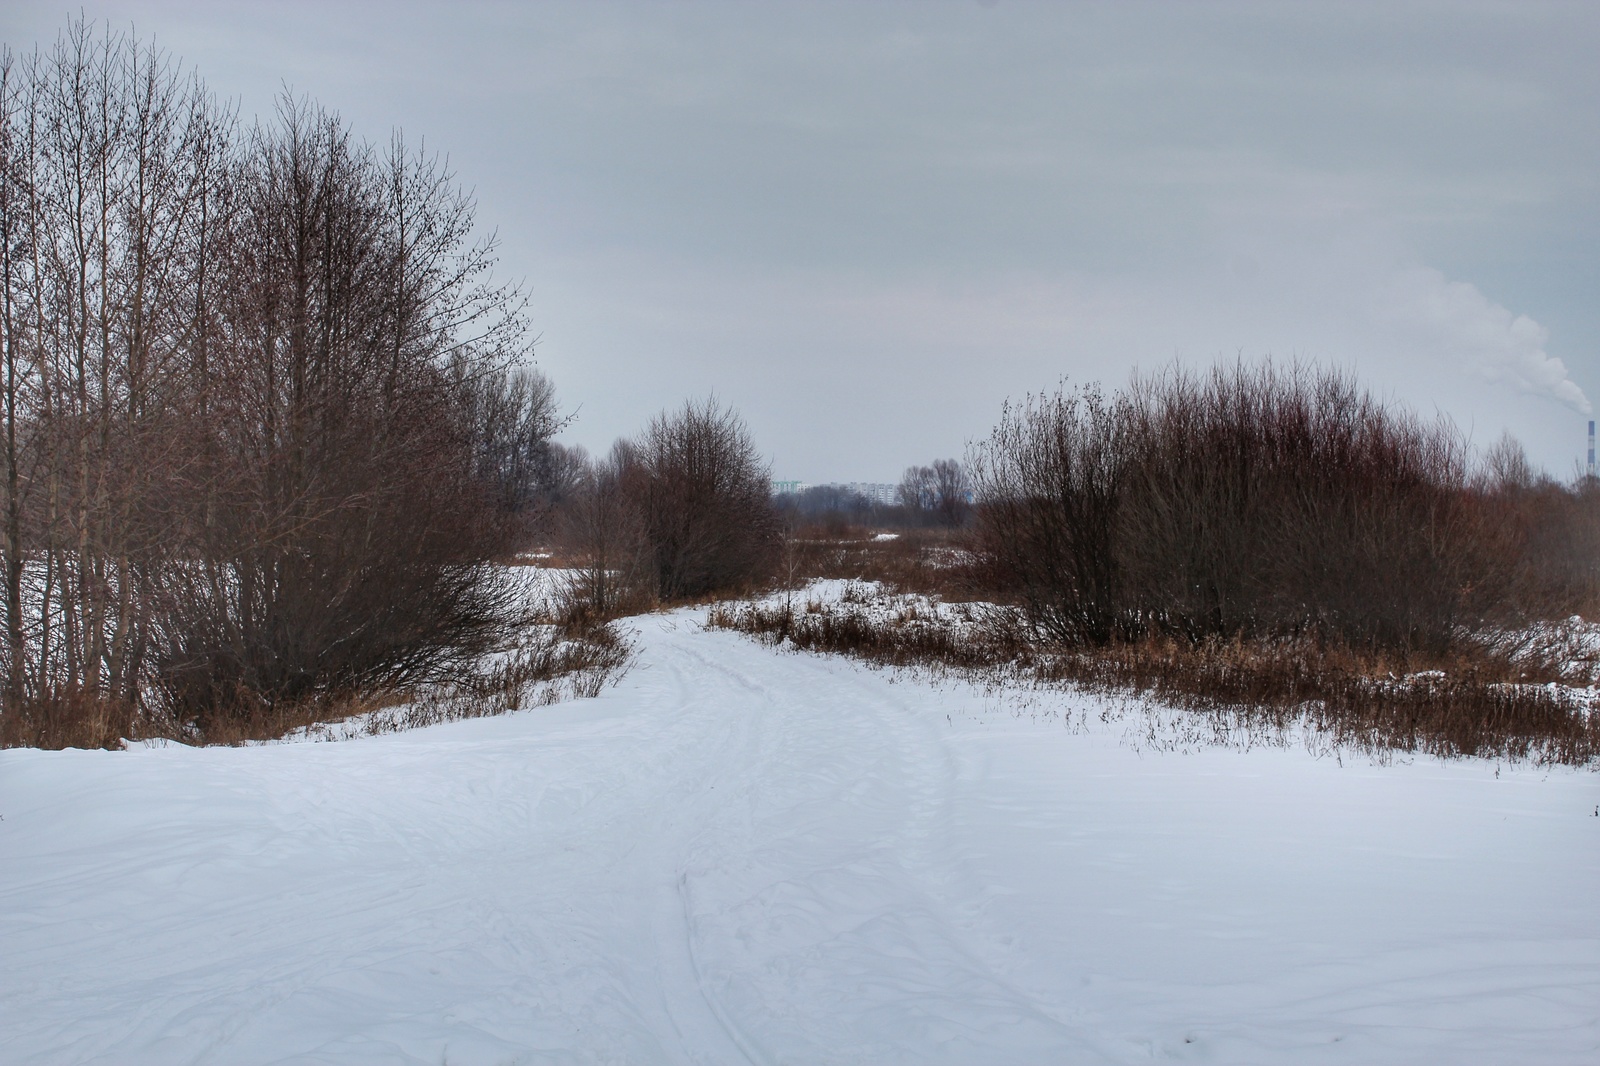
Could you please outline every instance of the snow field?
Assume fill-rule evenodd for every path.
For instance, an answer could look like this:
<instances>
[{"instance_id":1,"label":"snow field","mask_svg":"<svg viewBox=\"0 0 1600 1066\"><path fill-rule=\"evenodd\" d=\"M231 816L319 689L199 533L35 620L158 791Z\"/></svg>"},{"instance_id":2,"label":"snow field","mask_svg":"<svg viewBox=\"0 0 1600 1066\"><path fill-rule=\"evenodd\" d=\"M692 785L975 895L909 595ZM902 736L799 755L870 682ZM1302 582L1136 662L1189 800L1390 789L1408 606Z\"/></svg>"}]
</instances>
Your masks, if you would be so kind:
<instances>
[{"instance_id":1,"label":"snow field","mask_svg":"<svg viewBox=\"0 0 1600 1066\"><path fill-rule=\"evenodd\" d=\"M1591 772L1426 761L1377 766L1278 748L1153 754L1098 721L1087 697L1044 693L1023 704L958 684L939 686L840 660L773 651L732 633L701 630L694 611L638 619L638 665L598 699L343 743L0 754L0 1063L1084 1063L1171 1060L1241 1063L1589 1063L1600 1060L1600 777Z\"/></svg>"}]
</instances>

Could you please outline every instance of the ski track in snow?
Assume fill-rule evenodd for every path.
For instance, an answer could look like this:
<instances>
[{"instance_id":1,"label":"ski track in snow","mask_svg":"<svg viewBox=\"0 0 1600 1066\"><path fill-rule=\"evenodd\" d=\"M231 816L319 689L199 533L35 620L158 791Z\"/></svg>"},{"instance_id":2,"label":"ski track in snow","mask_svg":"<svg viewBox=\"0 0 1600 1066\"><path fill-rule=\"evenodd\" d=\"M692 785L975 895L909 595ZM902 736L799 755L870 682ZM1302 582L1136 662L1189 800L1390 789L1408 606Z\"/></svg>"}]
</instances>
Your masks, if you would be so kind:
<instances>
[{"instance_id":1,"label":"ski track in snow","mask_svg":"<svg viewBox=\"0 0 1600 1066\"><path fill-rule=\"evenodd\" d=\"M1600 1063L1600 774L1424 759L1382 767L1279 749L1141 755L1108 730L1075 732L960 685L937 687L834 659L776 652L678 613L640 619L640 662L598 700L342 743L98 752L0 751L0 1063L699 1063L1046 1064L1181 1060L1236 1063Z\"/></svg>"}]
</instances>

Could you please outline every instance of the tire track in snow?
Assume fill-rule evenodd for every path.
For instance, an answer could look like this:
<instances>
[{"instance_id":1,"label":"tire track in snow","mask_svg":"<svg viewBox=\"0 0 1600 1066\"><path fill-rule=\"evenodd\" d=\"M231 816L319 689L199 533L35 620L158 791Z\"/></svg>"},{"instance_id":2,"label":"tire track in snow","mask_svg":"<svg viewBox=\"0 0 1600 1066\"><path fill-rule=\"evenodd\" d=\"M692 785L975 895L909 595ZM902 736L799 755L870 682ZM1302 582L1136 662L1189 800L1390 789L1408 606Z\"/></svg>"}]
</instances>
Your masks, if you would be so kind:
<instances>
[{"instance_id":1,"label":"tire track in snow","mask_svg":"<svg viewBox=\"0 0 1600 1066\"><path fill-rule=\"evenodd\" d=\"M751 701L742 716L755 730L742 754L739 800L689 845L706 866L683 877L690 960L710 1009L736 1034L760 1029L758 1044L780 1061L1035 1061L1070 1048L1089 1060L1100 1057L984 963L960 927L971 920L945 901L966 896L963 870L941 840L945 806L952 800L954 769L921 708L903 698L889 680L844 662L772 652L731 634L678 632L648 641L650 661L672 672L688 701L726 707L735 691ZM718 868L711 856L746 858L740 869ZM797 1013L790 1004L828 1002L828 1009ZM820 777L814 768L832 765L838 770Z\"/></svg>"},{"instance_id":2,"label":"tire track in snow","mask_svg":"<svg viewBox=\"0 0 1600 1066\"><path fill-rule=\"evenodd\" d=\"M948 756L911 693L847 663L773 652L732 634L707 632L678 615L642 619L640 667L600 701L341 744L113 753L12 753L8 764L28 770L26 820L5 822L10 861L0 881L0 975L0 1015L0 1061L95 1063L440 1062L1032 1062L1076 1043L986 968L964 939L959 863L941 837L953 779Z\"/></svg>"}]
</instances>

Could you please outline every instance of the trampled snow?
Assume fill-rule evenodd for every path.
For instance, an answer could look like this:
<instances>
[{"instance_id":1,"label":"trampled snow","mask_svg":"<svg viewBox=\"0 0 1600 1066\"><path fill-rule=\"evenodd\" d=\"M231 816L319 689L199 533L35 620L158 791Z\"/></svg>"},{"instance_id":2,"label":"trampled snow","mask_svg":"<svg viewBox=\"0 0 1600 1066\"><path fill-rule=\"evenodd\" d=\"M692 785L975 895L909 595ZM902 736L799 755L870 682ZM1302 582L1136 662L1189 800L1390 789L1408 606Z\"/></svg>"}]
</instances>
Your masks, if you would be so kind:
<instances>
[{"instance_id":1,"label":"trampled snow","mask_svg":"<svg viewBox=\"0 0 1600 1066\"><path fill-rule=\"evenodd\" d=\"M343 743L0 754L0 1063L871 1063L1052 1064L1175 1060L1236 1063L1600 1063L1600 774L1487 763L1319 758L1295 747L1155 753L1098 719L1089 697L1051 694L1029 702L885 673L843 660L775 651L681 613L639 619L639 663L599 699Z\"/></svg>"}]
</instances>

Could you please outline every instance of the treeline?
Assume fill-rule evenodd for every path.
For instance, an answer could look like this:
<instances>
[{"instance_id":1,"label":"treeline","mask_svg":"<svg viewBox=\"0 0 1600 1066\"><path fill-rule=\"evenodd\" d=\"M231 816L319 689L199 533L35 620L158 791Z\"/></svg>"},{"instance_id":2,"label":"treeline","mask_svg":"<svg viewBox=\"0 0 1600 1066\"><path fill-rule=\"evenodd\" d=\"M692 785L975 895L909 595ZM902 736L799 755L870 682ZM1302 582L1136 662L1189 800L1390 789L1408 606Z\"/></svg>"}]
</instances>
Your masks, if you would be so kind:
<instances>
[{"instance_id":1,"label":"treeline","mask_svg":"<svg viewBox=\"0 0 1600 1066\"><path fill-rule=\"evenodd\" d=\"M988 586L1020 603L1037 632L1062 643L1096 645L1170 635L1192 642L1241 638L1310 638L1368 650L1440 653L1473 629L1593 611L1600 601L1600 494L1589 480L1567 487L1533 475L1515 442L1504 441L1476 468L1463 438L1447 421L1428 421L1378 402L1349 376L1335 371L1238 364L1196 375L1179 369L1139 379L1112 397L1093 386L1059 391L1007 407L989 439L974 450L973 473L979 496L974 546Z\"/></svg>"},{"instance_id":2,"label":"treeline","mask_svg":"<svg viewBox=\"0 0 1600 1066\"><path fill-rule=\"evenodd\" d=\"M475 207L438 158L414 150L398 135L380 147L358 140L337 116L307 101L282 99L274 116L247 126L160 51L75 21L49 50L0 54L0 605L5 741L40 743L65 720L101 719L106 738L126 735L134 719L159 719L166 729L203 736L210 724L340 692L440 678L500 640L512 618L510 595L490 564L514 545L549 482L556 404L547 380L521 366L532 352L519 290L493 280L494 245L475 236Z\"/></svg>"},{"instance_id":3,"label":"treeline","mask_svg":"<svg viewBox=\"0 0 1600 1066\"><path fill-rule=\"evenodd\" d=\"M973 492L963 464L953 459L940 459L930 465L907 467L895 490L893 503L884 503L844 485L819 485L779 495L774 502L790 526L813 526L837 536L852 527L887 529L959 529L969 524L973 511Z\"/></svg>"}]
</instances>

